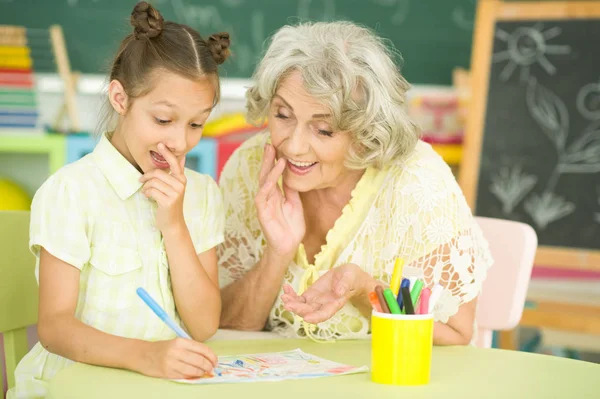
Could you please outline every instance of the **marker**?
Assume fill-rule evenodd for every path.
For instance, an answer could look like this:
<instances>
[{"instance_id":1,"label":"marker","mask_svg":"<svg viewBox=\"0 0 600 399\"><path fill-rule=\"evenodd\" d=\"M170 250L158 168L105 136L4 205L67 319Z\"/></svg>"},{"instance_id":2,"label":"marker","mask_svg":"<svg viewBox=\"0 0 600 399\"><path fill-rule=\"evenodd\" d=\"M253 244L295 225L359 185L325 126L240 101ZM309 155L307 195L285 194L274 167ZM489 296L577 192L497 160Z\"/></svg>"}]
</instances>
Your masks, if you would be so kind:
<instances>
[{"instance_id":1,"label":"marker","mask_svg":"<svg viewBox=\"0 0 600 399\"><path fill-rule=\"evenodd\" d=\"M401 258L397 258L395 263L391 280L390 287L395 296L398 296L399 291L402 279L402 273L404 265L404 260Z\"/></svg>"},{"instance_id":2,"label":"marker","mask_svg":"<svg viewBox=\"0 0 600 399\"><path fill-rule=\"evenodd\" d=\"M412 303L416 309L416 307L424 284L422 280L418 279L419 280L416 280L410 291L410 295Z\"/></svg>"},{"instance_id":3,"label":"marker","mask_svg":"<svg viewBox=\"0 0 600 399\"><path fill-rule=\"evenodd\" d=\"M429 288L424 288L421 293L420 297L419 306L419 314L428 314L429 312L429 300L431 292Z\"/></svg>"},{"instance_id":4,"label":"marker","mask_svg":"<svg viewBox=\"0 0 600 399\"><path fill-rule=\"evenodd\" d=\"M383 292L383 288L379 285L377 285L375 289L381 308L383 313L391 313L388 305L385 299Z\"/></svg>"},{"instance_id":5,"label":"marker","mask_svg":"<svg viewBox=\"0 0 600 399\"><path fill-rule=\"evenodd\" d=\"M405 314L408 315L414 315L415 313L413 304L411 298L410 292L408 287L401 287L401 291L403 299L404 305Z\"/></svg>"},{"instance_id":6,"label":"marker","mask_svg":"<svg viewBox=\"0 0 600 399\"><path fill-rule=\"evenodd\" d=\"M375 292L370 292L369 295L369 300L374 310L375 310L378 312L382 312L382 309L378 299L377 293Z\"/></svg>"},{"instance_id":7,"label":"marker","mask_svg":"<svg viewBox=\"0 0 600 399\"><path fill-rule=\"evenodd\" d=\"M438 283L433 287L429 300L429 312L427 313L433 313L433 310L437 302L441 296L444 290L444 288Z\"/></svg>"},{"instance_id":8,"label":"marker","mask_svg":"<svg viewBox=\"0 0 600 399\"><path fill-rule=\"evenodd\" d=\"M386 288L383 292L386 301L390 310L390 313L395 314L401 314L400 308L397 303L396 298L390 288Z\"/></svg>"},{"instance_id":9,"label":"marker","mask_svg":"<svg viewBox=\"0 0 600 399\"><path fill-rule=\"evenodd\" d=\"M143 288L139 287L136 291L138 295L159 318L180 337L183 338L192 339L176 322L171 319L168 315L160 306Z\"/></svg>"},{"instance_id":10,"label":"marker","mask_svg":"<svg viewBox=\"0 0 600 399\"><path fill-rule=\"evenodd\" d=\"M402 287L407 287L408 289L410 285L410 281L408 278L404 278L402 281L400 289L397 296L397 303L402 311L403 307L403 300L401 292Z\"/></svg>"},{"instance_id":11,"label":"marker","mask_svg":"<svg viewBox=\"0 0 600 399\"><path fill-rule=\"evenodd\" d=\"M410 285L409 289L412 290L414 286L416 281L417 281L417 277L409 277Z\"/></svg>"}]
</instances>

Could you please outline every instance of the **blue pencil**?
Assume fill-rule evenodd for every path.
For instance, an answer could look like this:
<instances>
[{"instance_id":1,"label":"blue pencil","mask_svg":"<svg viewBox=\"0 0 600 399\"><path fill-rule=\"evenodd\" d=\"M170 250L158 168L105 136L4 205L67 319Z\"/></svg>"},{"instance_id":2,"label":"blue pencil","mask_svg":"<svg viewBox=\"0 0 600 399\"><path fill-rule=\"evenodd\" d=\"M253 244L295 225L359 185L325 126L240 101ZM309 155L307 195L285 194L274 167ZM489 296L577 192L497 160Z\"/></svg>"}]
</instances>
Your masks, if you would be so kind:
<instances>
[{"instance_id":1,"label":"blue pencil","mask_svg":"<svg viewBox=\"0 0 600 399\"><path fill-rule=\"evenodd\" d=\"M140 287L136 291L138 295L162 321L176 333L179 337L183 338L192 339L175 321L170 318L167 314L153 298L149 295L147 291ZM217 376L222 376L222 370L217 367L213 369Z\"/></svg>"},{"instance_id":2,"label":"blue pencil","mask_svg":"<svg viewBox=\"0 0 600 399\"><path fill-rule=\"evenodd\" d=\"M175 321L170 318L167 314L153 298L149 295L147 291L140 287L136 291L138 295L159 318L180 337L183 338L192 339Z\"/></svg>"}]
</instances>

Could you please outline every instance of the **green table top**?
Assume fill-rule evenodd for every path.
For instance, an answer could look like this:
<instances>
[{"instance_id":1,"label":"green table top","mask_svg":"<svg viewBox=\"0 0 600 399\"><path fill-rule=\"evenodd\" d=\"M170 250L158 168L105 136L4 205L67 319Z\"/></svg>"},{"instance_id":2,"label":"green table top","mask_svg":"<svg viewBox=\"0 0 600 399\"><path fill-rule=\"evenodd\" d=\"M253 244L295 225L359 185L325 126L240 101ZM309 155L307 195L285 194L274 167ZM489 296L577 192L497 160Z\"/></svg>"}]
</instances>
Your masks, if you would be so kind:
<instances>
[{"instance_id":1,"label":"green table top","mask_svg":"<svg viewBox=\"0 0 600 399\"><path fill-rule=\"evenodd\" d=\"M61 371L50 383L48 399L143 398L254 398L278 396L287 399L304 399L327 398L335 399L358 398L467 398L600 398L600 365L586 362L529 353L468 347L435 347L433 351L431 381L429 385L416 387L400 387L380 385L370 382L370 373L312 379L257 383L190 385L146 377L132 372L80 364L75 364ZM219 355L273 352L298 348L318 356L357 366L370 365L370 341L347 341L328 344L320 344L305 340L284 340L218 341L208 343Z\"/></svg>"}]
</instances>

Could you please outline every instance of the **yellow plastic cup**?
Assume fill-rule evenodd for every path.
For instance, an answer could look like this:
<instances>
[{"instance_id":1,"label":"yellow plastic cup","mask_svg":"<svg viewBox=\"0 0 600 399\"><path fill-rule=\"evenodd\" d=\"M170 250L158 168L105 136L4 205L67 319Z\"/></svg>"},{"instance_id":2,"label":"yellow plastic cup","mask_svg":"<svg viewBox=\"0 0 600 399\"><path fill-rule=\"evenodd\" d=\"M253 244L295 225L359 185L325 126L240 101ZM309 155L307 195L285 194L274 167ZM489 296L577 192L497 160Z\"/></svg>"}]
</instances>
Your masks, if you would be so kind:
<instances>
[{"instance_id":1,"label":"yellow plastic cup","mask_svg":"<svg viewBox=\"0 0 600 399\"><path fill-rule=\"evenodd\" d=\"M424 385L430 382L431 359L433 340L433 327L434 323L432 314L420 315L402 315L382 313L373 311L371 328L372 336L372 363L371 372L372 382L391 385Z\"/></svg>"}]
</instances>

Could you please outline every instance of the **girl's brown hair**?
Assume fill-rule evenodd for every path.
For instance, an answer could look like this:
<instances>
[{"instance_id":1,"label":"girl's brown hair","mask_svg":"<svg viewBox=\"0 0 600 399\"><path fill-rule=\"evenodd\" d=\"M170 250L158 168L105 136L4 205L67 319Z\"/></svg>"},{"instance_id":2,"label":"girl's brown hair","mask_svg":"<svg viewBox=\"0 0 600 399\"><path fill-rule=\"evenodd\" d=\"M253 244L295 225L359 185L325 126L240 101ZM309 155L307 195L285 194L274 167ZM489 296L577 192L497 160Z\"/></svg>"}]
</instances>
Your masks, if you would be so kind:
<instances>
[{"instance_id":1,"label":"girl's brown hair","mask_svg":"<svg viewBox=\"0 0 600 399\"><path fill-rule=\"evenodd\" d=\"M112 64L110 70L109 81L118 80L124 88L129 98L135 99L146 94L152 90L153 74L158 70L166 70L192 80L209 77L213 80L216 87L215 105L219 100L219 83L217 67L225 61L229 55L230 38L228 33L224 32L211 35L207 40L203 39L198 32L186 25L164 20L161 14L153 7L145 1L140 1L135 6L131 14L130 21L135 30L123 40Z\"/></svg>"}]
</instances>

